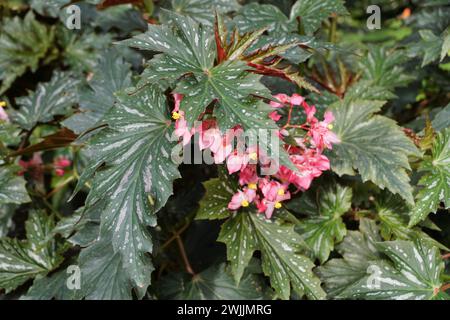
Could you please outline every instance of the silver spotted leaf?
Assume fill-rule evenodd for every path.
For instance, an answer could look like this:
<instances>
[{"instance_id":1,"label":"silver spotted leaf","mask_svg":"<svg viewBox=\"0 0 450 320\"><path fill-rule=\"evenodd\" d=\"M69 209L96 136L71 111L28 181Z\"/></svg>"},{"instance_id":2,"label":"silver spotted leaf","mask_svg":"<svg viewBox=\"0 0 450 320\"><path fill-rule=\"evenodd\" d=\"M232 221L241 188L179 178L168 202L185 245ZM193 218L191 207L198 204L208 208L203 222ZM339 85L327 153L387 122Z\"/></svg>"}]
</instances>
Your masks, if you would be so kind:
<instances>
[{"instance_id":1,"label":"silver spotted leaf","mask_svg":"<svg viewBox=\"0 0 450 320\"><path fill-rule=\"evenodd\" d=\"M348 211L351 207L352 192L351 188L336 184L319 190L316 210L316 214L302 221L298 224L298 228L301 235L312 250L315 257L319 259L322 263L326 261L334 247L335 243L342 241L347 231L346 227L342 219L342 215Z\"/></svg>"},{"instance_id":2,"label":"silver spotted leaf","mask_svg":"<svg viewBox=\"0 0 450 320\"><path fill-rule=\"evenodd\" d=\"M301 296L305 295L311 299L323 299L326 293L321 289L319 279L311 272L314 265L310 259L299 253L306 248L301 238L294 230L294 224L277 218L267 219L261 214L253 212L240 212L224 223L219 237L219 241L226 243L228 260L230 260L236 281L239 281L255 250L261 251L263 273L270 278L270 282L277 295L283 299L289 299L291 294L291 286L296 293Z\"/></svg>"},{"instance_id":3,"label":"silver spotted leaf","mask_svg":"<svg viewBox=\"0 0 450 320\"><path fill-rule=\"evenodd\" d=\"M91 162L81 176L76 191L80 189L87 181L94 176L91 190L86 201L88 208L103 200L107 201L101 216L101 237L111 238L114 251L121 254L123 265L137 288L147 287L150 282L151 263L147 253L152 252L152 241L147 227L156 225L156 213L166 202L172 191L172 181L179 178L178 165L171 158L172 149L177 144L171 140L171 123L167 110L166 97L155 87L147 87L131 95L124 93L118 94L116 106L107 113L102 121L107 127L92 138L89 144L89 151L92 156Z\"/></svg>"},{"instance_id":4,"label":"silver spotted leaf","mask_svg":"<svg viewBox=\"0 0 450 320\"><path fill-rule=\"evenodd\" d=\"M5 289L6 292L13 290L28 280L38 276L43 276L56 268L63 260L62 254L64 250L65 246L59 243L54 239L48 238L54 226L54 220L44 212L40 211L36 212L32 211L25 225L27 240L20 240L13 238L0 238L0 288Z\"/></svg>"},{"instance_id":5,"label":"silver spotted leaf","mask_svg":"<svg viewBox=\"0 0 450 320\"><path fill-rule=\"evenodd\" d=\"M416 204L411 214L411 219L409 224L411 227L427 217L430 212L436 212L442 201L447 209L450 205L450 127L439 132L432 147L432 155L425 158L421 165L420 170L425 173L418 183L424 187L418 192L416 199Z\"/></svg>"},{"instance_id":6,"label":"silver spotted leaf","mask_svg":"<svg viewBox=\"0 0 450 320\"><path fill-rule=\"evenodd\" d=\"M402 131L393 120L383 116L373 114L379 111L384 103L379 101L355 100L340 101L332 105L332 109L335 119L333 131L337 134L341 142L335 145L330 153L330 159L333 171L341 175L355 175L355 169L357 169L363 181L371 181L382 189L387 188L394 194L398 194L409 203L414 203L412 191L406 170L410 170L408 155L420 156L419 152L413 143Z\"/></svg>"}]
</instances>

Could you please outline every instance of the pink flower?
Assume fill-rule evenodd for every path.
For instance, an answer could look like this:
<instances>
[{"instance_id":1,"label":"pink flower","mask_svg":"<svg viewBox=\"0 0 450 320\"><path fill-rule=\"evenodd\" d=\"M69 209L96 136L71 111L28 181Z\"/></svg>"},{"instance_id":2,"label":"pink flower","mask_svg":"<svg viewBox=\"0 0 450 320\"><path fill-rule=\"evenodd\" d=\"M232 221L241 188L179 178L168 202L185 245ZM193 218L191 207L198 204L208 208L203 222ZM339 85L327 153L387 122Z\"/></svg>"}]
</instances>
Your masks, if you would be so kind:
<instances>
[{"instance_id":1,"label":"pink flower","mask_svg":"<svg viewBox=\"0 0 450 320\"><path fill-rule=\"evenodd\" d=\"M317 120L314 116L316 112L316 110L315 106L309 106L305 101L302 105L304 109L307 116L307 122L310 123L316 122Z\"/></svg>"},{"instance_id":2,"label":"pink flower","mask_svg":"<svg viewBox=\"0 0 450 320\"><path fill-rule=\"evenodd\" d=\"M280 120L282 116L277 113L277 111L273 111L269 114L269 118L276 122Z\"/></svg>"},{"instance_id":3,"label":"pink flower","mask_svg":"<svg viewBox=\"0 0 450 320\"><path fill-rule=\"evenodd\" d=\"M54 160L53 165L55 170L55 174L58 176L63 176L65 172L64 169L65 168L71 166L72 162L65 156L60 156L55 159Z\"/></svg>"},{"instance_id":4,"label":"pink flower","mask_svg":"<svg viewBox=\"0 0 450 320\"><path fill-rule=\"evenodd\" d=\"M331 123L334 121L334 116L330 111L326 111L324 117L324 121L312 123L309 133L313 141L315 146L321 150L325 147L332 150L332 144L339 143L340 141L336 134L331 131L332 127Z\"/></svg>"},{"instance_id":5,"label":"pink flower","mask_svg":"<svg viewBox=\"0 0 450 320\"><path fill-rule=\"evenodd\" d=\"M175 100L175 104L174 108L172 112L172 117L175 121L176 119L175 126L175 130L174 132L177 137L182 138L183 142L182 141L183 145L187 145L189 143L192 136L195 132L194 128L189 129L187 126L187 122L184 117L184 112L180 110L180 106L183 96L182 94L174 93L173 95Z\"/></svg>"},{"instance_id":6,"label":"pink flower","mask_svg":"<svg viewBox=\"0 0 450 320\"><path fill-rule=\"evenodd\" d=\"M293 94L291 97L290 102L292 105L296 105L298 106L302 105L305 100L306 99L298 94Z\"/></svg>"},{"instance_id":7,"label":"pink flower","mask_svg":"<svg viewBox=\"0 0 450 320\"><path fill-rule=\"evenodd\" d=\"M235 130L227 130L226 134L221 138L220 143L214 143L210 148L214 155L214 160L216 164L218 164L223 163L228 156L232 153L233 149L232 143L235 135Z\"/></svg>"},{"instance_id":8,"label":"pink flower","mask_svg":"<svg viewBox=\"0 0 450 320\"><path fill-rule=\"evenodd\" d=\"M64 172L65 173L63 169L61 169L57 168L56 170L55 168L55 174L58 176L64 176Z\"/></svg>"},{"instance_id":9,"label":"pink flower","mask_svg":"<svg viewBox=\"0 0 450 320\"><path fill-rule=\"evenodd\" d=\"M303 190L307 190L310 186L313 180L321 175L323 171L330 169L330 165L329 161L327 157L312 149L308 149L304 154L300 155L291 155L290 158L291 160L298 169L298 172L294 172L287 168L283 166L280 169L277 176L280 180L294 184L297 188Z\"/></svg>"},{"instance_id":10,"label":"pink flower","mask_svg":"<svg viewBox=\"0 0 450 320\"><path fill-rule=\"evenodd\" d=\"M278 94L274 96L279 102L274 101L270 101L270 105L274 108L280 108L284 107L284 104L289 103L290 103L290 97L285 94Z\"/></svg>"},{"instance_id":11,"label":"pink flower","mask_svg":"<svg viewBox=\"0 0 450 320\"><path fill-rule=\"evenodd\" d=\"M240 208L241 207L248 207L251 202L253 202L256 196L256 191L252 189L246 188L244 188L244 191L238 190L239 191L235 194L234 194L229 204L228 205L228 209L232 210L236 210Z\"/></svg>"},{"instance_id":12,"label":"pink flower","mask_svg":"<svg viewBox=\"0 0 450 320\"><path fill-rule=\"evenodd\" d=\"M7 113L6 112L3 107L0 106L0 121L10 122L9 121L9 117Z\"/></svg>"},{"instance_id":13,"label":"pink flower","mask_svg":"<svg viewBox=\"0 0 450 320\"><path fill-rule=\"evenodd\" d=\"M173 112L178 112L180 107L181 101L183 97L183 95L178 93L173 93L174 101L175 99L175 104Z\"/></svg>"},{"instance_id":14,"label":"pink flower","mask_svg":"<svg viewBox=\"0 0 450 320\"><path fill-rule=\"evenodd\" d=\"M54 164L55 167L61 168L65 168L71 166L71 162L67 157L63 156L59 156L59 157L55 159Z\"/></svg>"},{"instance_id":15,"label":"pink flower","mask_svg":"<svg viewBox=\"0 0 450 320\"><path fill-rule=\"evenodd\" d=\"M232 154L228 156L227 161L227 167L230 174L234 173L241 170L245 168L249 161L249 156L247 153L241 154L236 149Z\"/></svg>"},{"instance_id":16,"label":"pink flower","mask_svg":"<svg viewBox=\"0 0 450 320\"><path fill-rule=\"evenodd\" d=\"M202 150L209 148L217 149L222 140L221 131L217 128L215 119L209 119L201 122L201 123L196 129L196 131L199 135L199 149Z\"/></svg>"},{"instance_id":17,"label":"pink flower","mask_svg":"<svg viewBox=\"0 0 450 320\"><path fill-rule=\"evenodd\" d=\"M30 172L33 177L38 178L43 172L42 168L43 162L40 153L34 153L32 158L31 159L27 161L23 160L22 159L18 161L19 167L20 165L23 169L18 172L18 175L22 175L26 172Z\"/></svg>"},{"instance_id":18,"label":"pink flower","mask_svg":"<svg viewBox=\"0 0 450 320\"><path fill-rule=\"evenodd\" d=\"M275 201L281 196L286 194L287 185L285 184L283 185L277 181L273 180L269 180L266 178L260 180L260 188L265 198L266 199L270 201Z\"/></svg>"},{"instance_id":19,"label":"pink flower","mask_svg":"<svg viewBox=\"0 0 450 320\"><path fill-rule=\"evenodd\" d=\"M176 136L182 138L183 142L182 141L183 145L187 145L190 141L191 138L194 133L194 128L190 129L187 126L187 122L184 118L183 116L177 120L175 124L175 130L174 132ZM182 111L179 112L182 113Z\"/></svg>"},{"instance_id":20,"label":"pink flower","mask_svg":"<svg viewBox=\"0 0 450 320\"><path fill-rule=\"evenodd\" d=\"M250 164L244 168L240 171L239 176L239 183L240 185L253 184L257 184L259 178L258 177L256 170L256 165Z\"/></svg>"},{"instance_id":21,"label":"pink flower","mask_svg":"<svg viewBox=\"0 0 450 320\"><path fill-rule=\"evenodd\" d=\"M273 213L274 209L282 207L281 202L290 199L290 194L287 190L287 184L280 184L278 181L265 179L260 179L260 188L264 196L259 205L257 203L258 209L259 207L260 212L265 211L266 218L270 219Z\"/></svg>"},{"instance_id":22,"label":"pink flower","mask_svg":"<svg viewBox=\"0 0 450 320\"><path fill-rule=\"evenodd\" d=\"M260 209L264 209L265 215L267 219L271 218L275 209L278 209L282 207L282 206L281 202L287 200L291 197L289 192L285 193L285 194L277 196L277 198L273 201L268 200L270 199L265 198L261 200L262 205L261 203L259 206Z\"/></svg>"}]
</instances>

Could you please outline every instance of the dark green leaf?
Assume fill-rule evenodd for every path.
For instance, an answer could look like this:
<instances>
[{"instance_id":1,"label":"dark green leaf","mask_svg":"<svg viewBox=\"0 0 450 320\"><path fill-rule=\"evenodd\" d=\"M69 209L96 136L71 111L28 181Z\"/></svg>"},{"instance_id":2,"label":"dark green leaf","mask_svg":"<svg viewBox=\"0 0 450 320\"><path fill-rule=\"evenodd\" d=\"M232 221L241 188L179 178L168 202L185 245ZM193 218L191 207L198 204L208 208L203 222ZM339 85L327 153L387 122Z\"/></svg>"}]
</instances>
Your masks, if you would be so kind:
<instances>
[{"instance_id":1,"label":"dark green leaf","mask_svg":"<svg viewBox=\"0 0 450 320\"><path fill-rule=\"evenodd\" d=\"M23 20L17 16L13 18L5 18L0 28L0 79L2 83L0 87L0 94L6 91L12 84L16 78L22 75L29 69L34 73L38 67L39 61L45 57L47 52L50 47L53 40L54 34L53 28L49 28L45 25L38 22L35 17L32 11L29 11Z\"/></svg>"},{"instance_id":2,"label":"dark green leaf","mask_svg":"<svg viewBox=\"0 0 450 320\"><path fill-rule=\"evenodd\" d=\"M55 72L51 80L45 83L40 83L35 91L31 93L26 97L17 98L16 102L20 105L20 109L12 114L12 120L20 125L23 129L30 130L38 123L48 122L52 120L55 115L65 115L77 101L78 97L76 91L79 81L67 73Z\"/></svg>"},{"instance_id":3,"label":"dark green leaf","mask_svg":"<svg viewBox=\"0 0 450 320\"><path fill-rule=\"evenodd\" d=\"M410 226L414 225L425 218L431 212L436 212L440 202L444 202L447 209L450 205L450 127L441 131L437 136L432 148L432 155L425 158L421 165L420 170L426 172L418 183L424 187L418 192L416 204L411 214Z\"/></svg>"},{"instance_id":4,"label":"dark green leaf","mask_svg":"<svg viewBox=\"0 0 450 320\"><path fill-rule=\"evenodd\" d=\"M81 112L76 114L61 123L74 132L78 134L91 128L103 117L106 112L110 110L116 100L114 94L119 91L123 90L131 85L131 78L130 65L124 61L117 51L111 50L103 55L94 71L94 75L87 87L81 89L79 95L79 103Z\"/></svg>"},{"instance_id":5,"label":"dark green leaf","mask_svg":"<svg viewBox=\"0 0 450 320\"><path fill-rule=\"evenodd\" d=\"M0 239L0 288L6 289L6 292L13 290L28 280L39 275L45 275L57 267L62 261L61 255L63 248L53 239L49 240L48 238L54 226L53 219L42 212L30 212L30 217L26 223L26 228L27 240L22 241L17 239L5 238Z\"/></svg>"},{"instance_id":6,"label":"dark green leaf","mask_svg":"<svg viewBox=\"0 0 450 320\"><path fill-rule=\"evenodd\" d=\"M31 201L29 196L25 187L26 182L22 177L17 175L19 170L17 166L10 165L8 166L0 166L0 205L11 203L19 204Z\"/></svg>"},{"instance_id":7,"label":"dark green leaf","mask_svg":"<svg viewBox=\"0 0 450 320\"><path fill-rule=\"evenodd\" d=\"M334 247L335 242L340 242L346 234L347 230L345 225L342 219L342 215L350 209L351 205L352 192L351 188L341 186L336 184L327 188L322 189L317 193L319 194L318 205L316 214L300 222L298 226L301 234L305 241L312 250L315 257L319 259L322 263L326 261Z\"/></svg>"},{"instance_id":8,"label":"dark green leaf","mask_svg":"<svg viewBox=\"0 0 450 320\"><path fill-rule=\"evenodd\" d=\"M390 118L372 114L380 110L384 103L379 101L345 100L333 105L332 109L335 117L334 130L342 142L335 145L330 155L333 170L340 175L347 174L354 176L356 168L364 181L372 181L382 189L386 188L395 194L399 194L410 203L414 203L412 191L406 171L410 169L408 155L421 156L413 143Z\"/></svg>"},{"instance_id":9,"label":"dark green leaf","mask_svg":"<svg viewBox=\"0 0 450 320\"><path fill-rule=\"evenodd\" d=\"M211 267L193 276L188 274L182 273L167 276L161 280L161 284L159 288L160 298L164 299L187 300L249 300L270 299L270 291L265 287L264 283L260 277L249 272L246 273L239 284L235 283L228 269L225 264L219 264Z\"/></svg>"},{"instance_id":10,"label":"dark green leaf","mask_svg":"<svg viewBox=\"0 0 450 320\"><path fill-rule=\"evenodd\" d=\"M232 264L233 272L238 282L243 272L255 250L260 251L262 256L262 266L265 275L270 277L271 285L281 299L289 299L291 291L291 286L296 293L301 296L305 295L311 299L323 299L325 295L320 286L320 282L310 270L315 266L309 259L299 253L304 246L301 238L294 230L294 224L285 222L280 219L274 218L270 220L264 218L262 214L258 214L254 212L240 212L223 224L219 240L227 244L227 255Z\"/></svg>"}]
</instances>

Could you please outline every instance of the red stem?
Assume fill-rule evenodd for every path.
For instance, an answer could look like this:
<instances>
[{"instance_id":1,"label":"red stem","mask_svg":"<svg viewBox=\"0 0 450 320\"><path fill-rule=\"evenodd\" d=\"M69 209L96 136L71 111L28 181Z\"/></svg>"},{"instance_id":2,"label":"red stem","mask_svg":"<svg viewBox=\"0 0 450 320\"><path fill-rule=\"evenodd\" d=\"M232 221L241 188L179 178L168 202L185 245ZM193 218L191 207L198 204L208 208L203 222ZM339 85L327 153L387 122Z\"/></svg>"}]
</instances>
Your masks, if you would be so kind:
<instances>
[{"instance_id":1,"label":"red stem","mask_svg":"<svg viewBox=\"0 0 450 320\"><path fill-rule=\"evenodd\" d=\"M443 293L444 292L449 289L450 289L450 283L447 283L443 285L440 289Z\"/></svg>"}]
</instances>

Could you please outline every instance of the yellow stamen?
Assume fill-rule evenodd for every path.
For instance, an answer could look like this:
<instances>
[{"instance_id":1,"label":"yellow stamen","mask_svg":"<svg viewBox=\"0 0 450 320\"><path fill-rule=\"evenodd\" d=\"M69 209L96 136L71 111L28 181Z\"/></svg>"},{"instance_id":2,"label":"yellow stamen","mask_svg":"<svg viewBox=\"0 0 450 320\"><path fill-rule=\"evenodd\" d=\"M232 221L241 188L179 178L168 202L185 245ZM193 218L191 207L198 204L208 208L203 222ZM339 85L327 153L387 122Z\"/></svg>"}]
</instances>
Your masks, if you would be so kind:
<instances>
[{"instance_id":1,"label":"yellow stamen","mask_svg":"<svg viewBox=\"0 0 450 320\"><path fill-rule=\"evenodd\" d=\"M255 152L253 152L249 154L249 158L254 161L256 161L258 157L257 153Z\"/></svg>"},{"instance_id":2,"label":"yellow stamen","mask_svg":"<svg viewBox=\"0 0 450 320\"><path fill-rule=\"evenodd\" d=\"M278 209L282 207L282 204L280 202L276 202L275 204L275 208Z\"/></svg>"},{"instance_id":3,"label":"yellow stamen","mask_svg":"<svg viewBox=\"0 0 450 320\"><path fill-rule=\"evenodd\" d=\"M281 195L280 196L285 194L285 193L284 189L279 189L277 193L279 194L277 195Z\"/></svg>"},{"instance_id":4,"label":"yellow stamen","mask_svg":"<svg viewBox=\"0 0 450 320\"><path fill-rule=\"evenodd\" d=\"M248 186L249 189L256 190L257 188L257 184L255 183L249 183Z\"/></svg>"},{"instance_id":5,"label":"yellow stamen","mask_svg":"<svg viewBox=\"0 0 450 320\"><path fill-rule=\"evenodd\" d=\"M172 117L175 121L176 120L180 119L181 116L180 113L175 111L175 112L172 113Z\"/></svg>"},{"instance_id":6,"label":"yellow stamen","mask_svg":"<svg viewBox=\"0 0 450 320\"><path fill-rule=\"evenodd\" d=\"M249 202L246 200L242 200L241 202L241 206L244 207L248 207L249 206Z\"/></svg>"},{"instance_id":7,"label":"yellow stamen","mask_svg":"<svg viewBox=\"0 0 450 320\"><path fill-rule=\"evenodd\" d=\"M0 107L6 107L6 105L7 105L5 101L0 101Z\"/></svg>"},{"instance_id":8,"label":"yellow stamen","mask_svg":"<svg viewBox=\"0 0 450 320\"><path fill-rule=\"evenodd\" d=\"M327 128L330 130L332 130L334 126L332 124L328 124Z\"/></svg>"}]
</instances>

